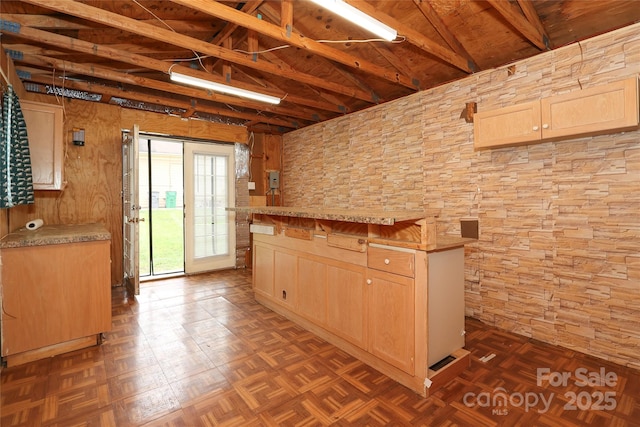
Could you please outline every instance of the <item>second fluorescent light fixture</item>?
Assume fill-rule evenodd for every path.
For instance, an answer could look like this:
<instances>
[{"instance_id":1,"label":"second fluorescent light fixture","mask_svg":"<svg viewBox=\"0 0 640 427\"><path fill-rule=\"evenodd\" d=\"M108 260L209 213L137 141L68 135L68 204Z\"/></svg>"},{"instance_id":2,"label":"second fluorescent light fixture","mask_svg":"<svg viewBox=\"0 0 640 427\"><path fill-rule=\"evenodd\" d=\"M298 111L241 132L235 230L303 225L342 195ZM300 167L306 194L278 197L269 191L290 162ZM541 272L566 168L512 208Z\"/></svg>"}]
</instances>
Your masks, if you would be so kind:
<instances>
[{"instance_id":1,"label":"second fluorescent light fixture","mask_svg":"<svg viewBox=\"0 0 640 427\"><path fill-rule=\"evenodd\" d=\"M182 74L174 72L170 72L170 79L176 82L211 90L218 92L263 102L278 105L280 102L280 98L231 86L219 83Z\"/></svg>"},{"instance_id":2,"label":"second fluorescent light fixture","mask_svg":"<svg viewBox=\"0 0 640 427\"><path fill-rule=\"evenodd\" d=\"M392 41L396 39L397 35L397 31L383 23L364 13L358 9L348 4L341 0L310 0L320 6L324 7L334 13L339 15L353 23L371 32L388 41Z\"/></svg>"}]
</instances>

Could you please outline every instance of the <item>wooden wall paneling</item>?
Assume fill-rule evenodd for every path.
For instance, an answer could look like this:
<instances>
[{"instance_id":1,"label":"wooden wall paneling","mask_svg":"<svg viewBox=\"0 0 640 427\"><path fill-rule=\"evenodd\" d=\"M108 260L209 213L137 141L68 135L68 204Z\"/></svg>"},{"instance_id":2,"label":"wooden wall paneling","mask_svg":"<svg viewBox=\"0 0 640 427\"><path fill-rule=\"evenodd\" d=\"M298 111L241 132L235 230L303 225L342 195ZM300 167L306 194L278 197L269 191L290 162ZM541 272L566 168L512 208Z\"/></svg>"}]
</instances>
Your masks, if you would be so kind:
<instances>
[{"instance_id":1,"label":"wooden wall paneling","mask_svg":"<svg viewBox=\"0 0 640 427\"><path fill-rule=\"evenodd\" d=\"M179 136L183 137L227 142L248 143L248 134L245 127L239 126L233 126L217 123L187 119L159 114L150 113L142 111L122 108L121 111L121 124L124 129L128 129L135 123L139 124L141 131L154 132L165 134L171 136Z\"/></svg>"},{"instance_id":2,"label":"wooden wall paneling","mask_svg":"<svg viewBox=\"0 0 640 427\"><path fill-rule=\"evenodd\" d=\"M216 140L220 141L246 143L248 135L244 127L199 121L194 124L189 120L148 112L126 109L113 105L108 105L64 98L60 100L64 108L65 178L67 185L63 191L37 191L35 205L19 206L0 213L0 231L5 234L24 226L30 220L41 217L47 224L103 223L111 234L111 282L113 286L121 284L123 274L122 257L122 204L121 200L122 178L121 129L128 129L135 123L140 124L141 129L181 137ZM86 142L84 146L74 146L71 141L71 130L75 127L85 129ZM41 102L56 102L56 98L44 95L27 94L29 100ZM8 221L1 220L8 217Z\"/></svg>"},{"instance_id":3,"label":"wooden wall paneling","mask_svg":"<svg viewBox=\"0 0 640 427\"><path fill-rule=\"evenodd\" d=\"M9 233L9 222L8 209L0 209L0 238L4 237L5 235Z\"/></svg>"},{"instance_id":4,"label":"wooden wall paneling","mask_svg":"<svg viewBox=\"0 0 640 427\"><path fill-rule=\"evenodd\" d=\"M268 189L268 185L266 181L265 166L265 134L255 134L255 133L250 136L249 141L251 161L250 162L250 180L255 183L255 190L250 190L250 196L256 197L265 196Z\"/></svg>"}]
</instances>

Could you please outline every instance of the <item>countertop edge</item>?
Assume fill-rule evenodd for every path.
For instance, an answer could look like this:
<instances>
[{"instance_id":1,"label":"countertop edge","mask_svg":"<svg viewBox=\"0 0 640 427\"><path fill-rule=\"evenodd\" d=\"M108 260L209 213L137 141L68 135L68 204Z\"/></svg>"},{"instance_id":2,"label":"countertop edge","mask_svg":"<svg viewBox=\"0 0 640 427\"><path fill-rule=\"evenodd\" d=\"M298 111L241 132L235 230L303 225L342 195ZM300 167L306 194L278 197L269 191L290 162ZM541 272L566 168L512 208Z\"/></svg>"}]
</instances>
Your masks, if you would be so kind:
<instances>
[{"instance_id":1,"label":"countertop edge","mask_svg":"<svg viewBox=\"0 0 640 427\"><path fill-rule=\"evenodd\" d=\"M0 241L0 249L4 249L74 243L110 240L111 234L102 223L94 223L92 224L83 224L73 225L69 224L57 225L46 225L36 230L29 230L22 228L6 235Z\"/></svg>"},{"instance_id":2,"label":"countertop edge","mask_svg":"<svg viewBox=\"0 0 640 427\"><path fill-rule=\"evenodd\" d=\"M329 220L360 223L386 225L392 225L398 222L416 220L426 217L426 213L422 211L382 211L360 210L317 209L296 207L264 206L248 207L229 207L225 210L245 213L314 219L321 220Z\"/></svg>"}]
</instances>

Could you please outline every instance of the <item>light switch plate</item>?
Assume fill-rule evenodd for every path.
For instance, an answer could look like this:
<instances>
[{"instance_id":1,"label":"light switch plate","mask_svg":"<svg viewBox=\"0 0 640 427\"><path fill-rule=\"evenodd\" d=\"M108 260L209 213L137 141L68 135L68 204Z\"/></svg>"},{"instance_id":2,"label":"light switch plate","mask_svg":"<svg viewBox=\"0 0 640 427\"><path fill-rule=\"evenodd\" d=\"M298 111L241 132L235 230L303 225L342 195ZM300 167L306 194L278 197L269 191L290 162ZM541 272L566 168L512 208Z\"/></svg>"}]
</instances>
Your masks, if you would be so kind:
<instances>
[{"instance_id":1,"label":"light switch plate","mask_svg":"<svg viewBox=\"0 0 640 427\"><path fill-rule=\"evenodd\" d=\"M248 190L254 190L256 189L256 185L255 182L248 182Z\"/></svg>"}]
</instances>

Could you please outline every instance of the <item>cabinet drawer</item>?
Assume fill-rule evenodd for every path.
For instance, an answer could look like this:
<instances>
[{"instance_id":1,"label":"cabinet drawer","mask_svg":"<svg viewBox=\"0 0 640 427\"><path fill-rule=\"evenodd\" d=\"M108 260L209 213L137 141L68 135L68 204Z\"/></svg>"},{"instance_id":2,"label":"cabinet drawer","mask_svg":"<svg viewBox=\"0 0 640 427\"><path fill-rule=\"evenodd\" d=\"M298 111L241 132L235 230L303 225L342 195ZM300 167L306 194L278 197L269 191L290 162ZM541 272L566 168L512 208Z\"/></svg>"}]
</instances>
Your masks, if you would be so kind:
<instances>
[{"instance_id":1,"label":"cabinet drawer","mask_svg":"<svg viewBox=\"0 0 640 427\"><path fill-rule=\"evenodd\" d=\"M367 265L370 268L410 277L414 277L414 271L415 257L413 252L375 247L369 246L367 253Z\"/></svg>"}]
</instances>

